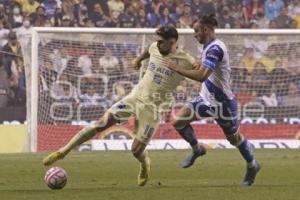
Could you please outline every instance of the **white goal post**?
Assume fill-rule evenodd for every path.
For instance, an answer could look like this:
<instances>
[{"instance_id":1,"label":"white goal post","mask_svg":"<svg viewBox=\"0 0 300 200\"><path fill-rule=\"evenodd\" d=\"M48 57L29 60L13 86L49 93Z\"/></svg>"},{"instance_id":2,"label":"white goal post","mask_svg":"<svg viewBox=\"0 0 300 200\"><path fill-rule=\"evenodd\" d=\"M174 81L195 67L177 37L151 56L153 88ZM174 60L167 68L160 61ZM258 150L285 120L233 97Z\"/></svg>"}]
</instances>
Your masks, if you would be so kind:
<instances>
[{"instance_id":1,"label":"white goal post","mask_svg":"<svg viewBox=\"0 0 300 200\"><path fill-rule=\"evenodd\" d=\"M99 112L93 112L96 108L101 110L106 108L122 95L127 94L140 77L128 66L129 61L154 40L155 29L91 28L61 28L37 27L32 30L31 47L22 45L26 67L27 87L27 100L28 150L32 152L43 151L49 151L64 143L83 126L96 119ZM242 130L252 139L292 140L296 144L295 148L300 148L295 138L300 135L300 109L294 101L300 100L299 94L292 98L289 93L294 86L299 87L300 65L287 68L283 66L286 60L296 59L293 54L300 55L300 30L279 30L217 29L216 34L227 44L231 58L233 90L241 100L240 109L243 111L241 115ZM193 37L193 29L179 29L179 47L198 57L202 48ZM202 120L194 124L201 139L222 139L219 128L210 120ZM189 100L198 93L199 87L194 81L184 81L175 94L179 96L178 101ZM243 65L242 61L248 49L252 53L256 61L261 64L265 58L267 64L273 62L273 58L279 60L272 66L263 66L267 68L263 78L260 64L255 64L254 69ZM179 144L178 137L174 131L169 131L167 116L161 123L161 129L156 135L155 140L173 140ZM107 54L117 59L116 64L111 59L108 67L100 60ZM122 130L113 130L121 135L133 126L128 125ZM109 133L99 137L113 140L117 139ZM90 92L99 98L94 102L89 99ZM59 95L53 95L53 91L59 93L68 93L64 98ZM120 87L111 84L120 82ZM272 50L273 57L267 58ZM283 75L279 70L288 72ZM131 137L119 137L124 140ZM272 98L272 93L277 97ZM277 102L272 104L272 99ZM64 131L68 133L64 137ZM106 96L102 96L105 92Z\"/></svg>"}]
</instances>

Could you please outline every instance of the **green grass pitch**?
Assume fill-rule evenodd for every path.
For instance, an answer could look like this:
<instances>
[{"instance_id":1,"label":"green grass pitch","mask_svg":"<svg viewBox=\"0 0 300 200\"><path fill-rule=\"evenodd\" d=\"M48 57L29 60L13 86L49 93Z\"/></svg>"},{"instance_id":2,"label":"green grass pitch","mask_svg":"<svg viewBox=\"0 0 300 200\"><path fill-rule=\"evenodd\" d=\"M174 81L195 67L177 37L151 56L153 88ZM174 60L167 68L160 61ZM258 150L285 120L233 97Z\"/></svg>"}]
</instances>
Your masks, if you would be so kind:
<instances>
[{"instance_id":1,"label":"green grass pitch","mask_svg":"<svg viewBox=\"0 0 300 200\"><path fill-rule=\"evenodd\" d=\"M44 174L47 168L43 167L41 161L45 154L0 154L0 200L16 200L20 199L33 200L93 200L97 199L110 200L141 200L145 199L154 200L234 200L300 200L300 150L256 150L256 155L262 164L262 168L252 188L244 188L239 185L244 175L245 165L237 150L210 150L206 156L201 158L190 169L182 169L180 164L189 151L150 151L152 162L152 170L151 179L145 187L136 186L136 179L139 168L138 163L129 152L98 152L72 153L63 160L58 162L55 166L61 166L67 171L69 176L67 185L63 190L53 191L47 188L43 181Z\"/></svg>"}]
</instances>

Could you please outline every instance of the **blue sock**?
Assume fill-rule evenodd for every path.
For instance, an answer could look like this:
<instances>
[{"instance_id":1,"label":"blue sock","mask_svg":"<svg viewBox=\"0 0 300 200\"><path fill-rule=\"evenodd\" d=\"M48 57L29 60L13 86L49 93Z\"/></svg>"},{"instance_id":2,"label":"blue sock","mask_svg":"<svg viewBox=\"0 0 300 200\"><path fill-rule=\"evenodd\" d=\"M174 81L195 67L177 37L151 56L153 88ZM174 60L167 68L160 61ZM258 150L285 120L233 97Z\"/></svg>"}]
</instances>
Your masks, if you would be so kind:
<instances>
[{"instance_id":1,"label":"blue sock","mask_svg":"<svg viewBox=\"0 0 300 200\"><path fill-rule=\"evenodd\" d=\"M243 139L243 140L239 146L236 147L238 148L240 152L243 157L247 162L248 163L252 162L254 160L253 149L252 145L250 143L247 139Z\"/></svg>"},{"instance_id":2,"label":"blue sock","mask_svg":"<svg viewBox=\"0 0 300 200\"><path fill-rule=\"evenodd\" d=\"M176 129L184 140L186 141L192 146L196 145L198 142L196 137L194 133L194 131L191 125L189 124L184 127L185 128L180 129Z\"/></svg>"}]
</instances>

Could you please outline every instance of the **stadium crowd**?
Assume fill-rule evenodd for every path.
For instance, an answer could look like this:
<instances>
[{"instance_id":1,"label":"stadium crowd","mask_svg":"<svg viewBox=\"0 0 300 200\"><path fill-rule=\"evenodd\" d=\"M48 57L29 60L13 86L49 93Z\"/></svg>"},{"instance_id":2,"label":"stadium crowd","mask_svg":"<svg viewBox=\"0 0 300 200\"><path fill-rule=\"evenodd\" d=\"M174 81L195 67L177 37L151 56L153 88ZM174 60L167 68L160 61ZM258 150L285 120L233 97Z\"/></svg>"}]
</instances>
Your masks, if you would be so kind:
<instances>
[{"instance_id":1,"label":"stadium crowd","mask_svg":"<svg viewBox=\"0 0 300 200\"><path fill-rule=\"evenodd\" d=\"M0 107L20 105L25 107L26 99L26 92L24 62L22 58L22 45L30 35L32 26L61 27L116 27L127 28L156 27L167 24L172 24L179 28L191 28L198 16L215 13L219 22L219 28L300 28L300 0L294 0L164 0L57 0L0 0L0 47L1 51L0 62ZM244 51L233 63L232 77L234 90L241 104L253 101L261 101L267 106L299 106L300 86L300 44L282 46L278 45L270 45L261 56L255 56L255 47L245 47ZM76 101L93 102L101 101L108 105L119 99L129 91L126 86L115 86L117 93L111 94L109 98L102 97L96 82L92 80L85 80L87 87L79 96L77 89L74 85L62 86L53 83L57 80L73 83L66 71L70 70L68 66L80 68L82 74L99 73L113 76L126 68L130 70L129 64L137 53L133 51L127 51L117 54L109 47L103 47L100 54L93 51L85 51L81 54L71 54L67 46L56 49L51 47L52 52L46 52L50 59L45 58L43 76L40 81L46 88L51 89L60 96L64 94L64 90L73 93L65 96L72 96ZM200 85L185 80L182 85L177 88L176 100L180 101L190 99L197 95L200 89ZM136 83L137 77L124 78L125 83L130 80ZM286 54L277 54L282 51L278 49L284 47Z\"/></svg>"}]
</instances>

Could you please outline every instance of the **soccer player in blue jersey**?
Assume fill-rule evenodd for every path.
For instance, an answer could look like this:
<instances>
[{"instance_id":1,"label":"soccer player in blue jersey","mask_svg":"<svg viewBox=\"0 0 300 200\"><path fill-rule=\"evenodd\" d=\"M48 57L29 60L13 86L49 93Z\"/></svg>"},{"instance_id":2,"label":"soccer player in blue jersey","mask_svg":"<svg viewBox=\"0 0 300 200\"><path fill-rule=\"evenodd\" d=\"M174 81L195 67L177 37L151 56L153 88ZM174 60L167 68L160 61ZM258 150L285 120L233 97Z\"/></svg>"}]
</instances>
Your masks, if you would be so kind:
<instances>
[{"instance_id":1,"label":"soccer player in blue jersey","mask_svg":"<svg viewBox=\"0 0 300 200\"><path fill-rule=\"evenodd\" d=\"M248 186L253 184L256 176L260 169L260 163L254 158L252 145L249 142L239 131L239 126L237 110L237 102L235 97L230 88L230 74L231 70L229 62L229 56L227 48L225 44L215 36L215 29L217 26L217 21L214 15L209 16L203 16L194 26L194 36L199 43L203 44L203 49L201 62L195 65L195 68L191 70L183 67L172 61L169 62L169 68L184 76L202 83L202 86L200 96L182 108L172 119L172 124L179 133L191 146L193 150L192 154L186 158L183 164L184 168L190 167L198 157L206 154L206 150L203 146L199 144L195 136L194 131L190 123L193 121L203 117L213 117L222 129L228 141L239 149L240 153L247 163L247 169L246 174L241 185ZM192 116L191 119L187 120L188 116Z\"/></svg>"}]
</instances>

